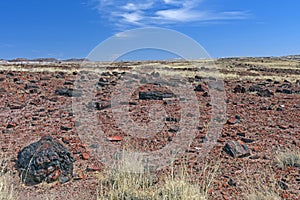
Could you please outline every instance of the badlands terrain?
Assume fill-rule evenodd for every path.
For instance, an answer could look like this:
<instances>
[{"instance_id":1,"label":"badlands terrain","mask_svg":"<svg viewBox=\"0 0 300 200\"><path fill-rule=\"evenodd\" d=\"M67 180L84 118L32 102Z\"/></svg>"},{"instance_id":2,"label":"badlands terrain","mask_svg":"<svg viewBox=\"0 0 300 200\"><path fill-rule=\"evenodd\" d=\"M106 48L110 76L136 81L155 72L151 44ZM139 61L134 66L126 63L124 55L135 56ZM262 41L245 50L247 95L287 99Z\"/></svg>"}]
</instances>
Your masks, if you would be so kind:
<instances>
[{"instance_id":1,"label":"badlands terrain","mask_svg":"<svg viewBox=\"0 0 300 200\"><path fill-rule=\"evenodd\" d=\"M101 181L112 165L108 160L115 155L110 151L146 152L150 155L175 143L179 144L179 149L171 163L163 163L172 155L164 154L149 175L153 178L152 184L162 184L164 177L171 174L178 175L183 167L188 181L201 187L204 199L300 199L300 59L296 55L286 57L254 58L228 58L205 61L156 61L99 63L82 60L57 61L52 59L30 61L26 60L0 61L0 149L1 161L0 180L6 184L9 191L12 184L14 199L105 199L108 190L117 190L117 188L106 188L109 184ZM74 158L73 177L66 183L58 182L27 185L21 182L16 164L18 152L28 145L39 140L43 136L51 136L56 139L70 151ZM163 123L155 134L138 128L127 130L129 126L151 126L154 104L154 113L161 113ZM184 85L188 85L189 91L196 98L185 105L186 99L174 94L173 89L178 88L179 93L188 94ZM126 107L127 116L120 115L121 121L116 119L116 107L121 108ZM128 98L114 105L113 100L119 101L119 93L129 94ZM184 121L193 121L198 114L195 127L185 127ZM90 82L95 87L89 98L85 98L89 93ZM126 120L122 124L122 118L129 118L135 123L127 124ZM126 199L144 199L140 197L128 197ZM132 162L127 168L133 168ZM196 132L191 136L190 131ZM187 114L180 111L185 110Z\"/></svg>"}]
</instances>

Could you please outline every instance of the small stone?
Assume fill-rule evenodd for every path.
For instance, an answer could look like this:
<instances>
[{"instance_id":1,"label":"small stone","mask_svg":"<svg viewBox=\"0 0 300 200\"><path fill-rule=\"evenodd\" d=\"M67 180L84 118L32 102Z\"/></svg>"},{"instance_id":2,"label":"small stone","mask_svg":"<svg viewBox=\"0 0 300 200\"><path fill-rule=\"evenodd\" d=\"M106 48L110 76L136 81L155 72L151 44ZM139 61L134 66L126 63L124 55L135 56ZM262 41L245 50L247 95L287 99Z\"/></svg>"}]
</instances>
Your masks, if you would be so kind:
<instances>
[{"instance_id":1,"label":"small stone","mask_svg":"<svg viewBox=\"0 0 300 200\"><path fill-rule=\"evenodd\" d=\"M82 96L82 92L80 90L76 90L69 88L58 88L57 90L56 88L55 94L62 96L71 97L80 97Z\"/></svg>"},{"instance_id":2,"label":"small stone","mask_svg":"<svg viewBox=\"0 0 300 200\"><path fill-rule=\"evenodd\" d=\"M244 133L240 132L236 134L239 136L244 137L247 135Z\"/></svg>"},{"instance_id":3,"label":"small stone","mask_svg":"<svg viewBox=\"0 0 300 200\"><path fill-rule=\"evenodd\" d=\"M70 126L61 126L60 129L66 131L72 130L72 127Z\"/></svg>"},{"instance_id":4,"label":"small stone","mask_svg":"<svg viewBox=\"0 0 300 200\"><path fill-rule=\"evenodd\" d=\"M175 125L174 125L170 127L169 132L173 132L174 133L179 131L179 127Z\"/></svg>"},{"instance_id":5,"label":"small stone","mask_svg":"<svg viewBox=\"0 0 300 200\"><path fill-rule=\"evenodd\" d=\"M74 174L73 179L76 180L80 180L84 179L84 175L82 171L77 172L79 173Z\"/></svg>"},{"instance_id":6,"label":"small stone","mask_svg":"<svg viewBox=\"0 0 300 200\"><path fill-rule=\"evenodd\" d=\"M60 179L60 182L63 184L71 180L70 179L70 178L66 176L62 176Z\"/></svg>"},{"instance_id":7,"label":"small stone","mask_svg":"<svg viewBox=\"0 0 300 200\"><path fill-rule=\"evenodd\" d=\"M255 160L260 158L260 156L256 154L251 156L248 158Z\"/></svg>"},{"instance_id":8,"label":"small stone","mask_svg":"<svg viewBox=\"0 0 300 200\"><path fill-rule=\"evenodd\" d=\"M112 142L119 142L123 140L123 138L119 136L115 135L117 136L106 137L108 138L106 139Z\"/></svg>"},{"instance_id":9,"label":"small stone","mask_svg":"<svg viewBox=\"0 0 300 200\"><path fill-rule=\"evenodd\" d=\"M241 86L242 85L237 85L233 90L234 93L245 93L246 91L245 87Z\"/></svg>"},{"instance_id":10,"label":"small stone","mask_svg":"<svg viewBox=\"0 0 300 200\"><path fill-rule=\"evenodd\" d=\"M0 87L0 93L3 93L7 91L4 89L5 88Z\"/></svg>"},{"instance_id":11,"label":"small stone","mask_svg":"<svg viewBox=\"0 0 300 200\"><path fill-rule=\"evenodd\" d=\"M8 129L13 128L17 126L17 124L13 123L9 123L6 128Z\"/></svg>"},{"instance_id":12,"label":"small stone","mask_svg":"<svg viewBox=\"0 0 300 200\"><path fill-rule=\"evenodd\" d=\"M198 85L197 85L195 89L195 91L202 92L208 91L208 87L202 83Z\"/></svg>"},{"instance_id":13,"label":"small stone","mask_svg":"<svg viewBox=\"0 0 300 200\"><path fill-rule=\"evenodd\" d=\"M284 181L280 180L279 179L278 184L283 190L287 190L288 188L288 186Z\"/></svg>"},{"instance_id":14,"label":"small stone","mask_svg":"<svg viewBox=\"0 0 300 200\"><path fill-rule=\"evenodd\" d=\"M289 129L289 126L285 125L280 125L278 126L279 128L284 130Z\"/></svg>"},{"instance_id":15,"label":"small stone","mask_svg":"<svg viewBox=\"0 0 300 200\"><path fill-rule=\"evenodd\" d=\"M14 103L10 104L9 102L8 107L13 110L17 109L21 109L25 106L23 105L18 103Z\"/></svg>"},{"instance_id":16,"label":"small stone","mask_svg":"<svg viewBox=\"0 0 300 200\"><path fill-rule=\"evenodd\" d=\"M95 164L91 164L89 165L88 165L86 170L92 172L99 171L97 172L101 171L101 167L99 166L93 165Z\"/></svg>"},{"instance_id":17,"label":"small stone","mask_svg":"<svg viewBox=\"0 0 300 200\"><path fill-rule=\"evenodd\" d=\"M38 89L39 87L37 85L33 84L26 84L24 88L25 90L32 89Z\"/></svg>"},{"instance_id":18,"label":"small stone","mask_svg":"<svg viewBox=\"0 0 300 200\"><path fill-rule=\"evenodd\" d=\"M255 141L254 139L246 138L241 138L241 142L242 141L245 143L251 143Z\"/></svg>"},{"instance_id":19,"label":"small stone","mask_svg":"<svg viewBox=\"0 0 300 200\"><path fill-rule=\"evenodd\" d=\"M240 117L238 116L234 116L236 117L231 117L227 120L227 124L232 125L233 125L240 122Z\"/></svg>"},{"instance_id":20,"label":"small stone","mask_svg":"<svg viewBox=\"0 0 300 200\"><path fill-rule=\"evenodd\" d=\"M263 97L270 97L274 95L274 93L267 89L263 90L262 90L258 92L258 96Z\"/></svg>"},{"instance_id":21,"label":"small stone","mask_svg":"<svg viewBox=\"0 0 300 200\"><path fill-rule=\"evenodd\" d=\"M166 117L165 121L166 120L168 122L178 122L181 121L177 118L170 117Z\"/></svg>"},{"instance_id":22,"label":"small stone","mask_svg":"<svg viewBox=\"0 0 300 200\"><path fill-rule=\"evenodd\" d=\"M229 178L228 184L231 186L236 186L237 185L235 181L231 178Z\"/></svg>"},{"instance_id":23,"label":"small stone","mask_svg":"<svg viewBox=\"0 0 300 200\"><path fill-rule=\"evenodd\" d=\"M88 153L82 153L82 156L83 160L89 160L90 157Z\"/></svg>"},{"instance_id":24,"label":"small stone","mask_svg":"<svg viewBox=\"0 0 300 200\"><path fill-rule=\"evenodd\" d=\"M157 91L147 91L145 92L139 92L139 99L142 100L162 100L166 98L173 98L175 95L172 93L163 92Z\"/></svg>"}]
</instances>

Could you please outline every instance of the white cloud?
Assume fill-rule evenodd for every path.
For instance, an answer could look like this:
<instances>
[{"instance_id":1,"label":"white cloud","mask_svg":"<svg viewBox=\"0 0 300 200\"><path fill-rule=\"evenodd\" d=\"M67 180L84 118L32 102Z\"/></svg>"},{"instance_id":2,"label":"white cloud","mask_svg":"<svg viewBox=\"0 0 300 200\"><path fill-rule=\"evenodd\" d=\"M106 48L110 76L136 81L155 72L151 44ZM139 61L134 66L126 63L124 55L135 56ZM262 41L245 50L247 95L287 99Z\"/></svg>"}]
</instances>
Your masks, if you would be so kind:
<instances>
[{"instance_id":1,"label":"white cloud","mask_svg":"<svg viewBox=\"0 0 300 200\"><path fill-rule=\"evenodd\" d=\"M156 12L157 18L160 20L174 22L179 21L177 22L182 22L197 21L206 16L204 12L199 12L191 11L187 9L170 9L168 10L161 10Z\"/></svg>"},{"instance_id":2,"label":"white cloud","mask_svg":"<svg viewBox=\"0 0 300 200\"><path fill-rule=\"evenodd\" d=\"M122 20L128 23L136 24L140 24L139 23L144 17L141 13L137 12L133 12L135 13L124 13L119 15L124 18Z\"/></svg>"},{"instance_id":3,"label":"white cloud","mask_svg":"<svg viewBox=\"0 0 300 200\"><path fill-rule=\"evenodd\" d=\"M152 2L150 2L146 3L136 4L132 3L128 3L120 8L122 8L122 9L130 11L145 10L152 8L153 4Z\"/></svg>"},{"instance_id":4,"label":"white cloud","mask_svg":"<svg viewBox=\"0 0 300 200\"><path fill-rule=\"evenodd\" d=\"M244 19L247 15L247 13L242 11L231 11L223 12L203 10L199 5L206 0L146 0L142 1L134 0L127 0L123 1L119 0L115 1L103 0L98 0L99 4L98 8L100 13L105 17L109 17L114 23L120 27L123 27L129 25L140 26L155 25L168 24L181 23L207 21L219 20L223 20Z\"/></svg>"}]
</instances>

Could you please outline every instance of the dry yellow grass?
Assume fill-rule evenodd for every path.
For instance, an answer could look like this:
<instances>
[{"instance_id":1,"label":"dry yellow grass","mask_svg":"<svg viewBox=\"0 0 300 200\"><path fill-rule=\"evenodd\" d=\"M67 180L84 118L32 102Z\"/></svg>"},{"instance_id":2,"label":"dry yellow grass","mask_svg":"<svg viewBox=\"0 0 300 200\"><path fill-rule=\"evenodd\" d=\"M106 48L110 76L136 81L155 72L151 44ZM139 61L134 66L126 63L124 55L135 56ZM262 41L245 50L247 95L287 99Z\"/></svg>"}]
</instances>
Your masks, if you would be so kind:
<instances>
[{"instance_id":1,"label":"dry yellow grass","mask_svg":"<svg viewBox=\"0 0 300 200\"><path fill-rule=\"evenodd\" d=\"M300 168L300 152L298 152L290 150L285 150L285 151L278 153L275 158L275 163L279 168L284 169L286 167L296 167Z\"/></svg>"},{"instance_id":2,"label":"dry yellow grass","mask_svg":"<svg viewBox=\"0 0 300 200\"><path fill-rule=\"evenodd\" d=\"M184 200L188 199L193 200L201 200L208 199L208 191L210 188L216 171L214 170L209 172L209 179L202 185L190 181L191 179L190 175L184 167L180 167L179 173L175 174L173 170L170 174L164 177L160 177L160 179L153 174L149 173L137 173L125 171L121 167L116 168L109 170L99 178L99 183L98 200L120 200L118 199L131 200L133 199L138 200Z\"/></svg>"},{"instance_id":3,"label":"dry yellow grass","mask_svg":"<svg viewBox=\"0 0 300 200\"><path fill-rule=\"evenodd\" d=\"M14 200L16 199L14 191L13 185L9 183L9 179L7 175L6 175L8 160L8 158L5 158L4 154L0 152L0 200Z\"/></svg>"},{"instance_id":4,"label":"dry yellow grass","mask_svg":"<svg viewBox=\"0 0 300 200\"><path fill-rule=\"evenodd\" d=\"M245 172L244 176L246 181L242 182L241 183L243 190L245 191L244 198L248 200L279 200L283 199L280 196L279 191L279 187L275 178L272 170L271 167L266 166L265 170L260 170L250 173Z\"/></svg>"}]
</instances>

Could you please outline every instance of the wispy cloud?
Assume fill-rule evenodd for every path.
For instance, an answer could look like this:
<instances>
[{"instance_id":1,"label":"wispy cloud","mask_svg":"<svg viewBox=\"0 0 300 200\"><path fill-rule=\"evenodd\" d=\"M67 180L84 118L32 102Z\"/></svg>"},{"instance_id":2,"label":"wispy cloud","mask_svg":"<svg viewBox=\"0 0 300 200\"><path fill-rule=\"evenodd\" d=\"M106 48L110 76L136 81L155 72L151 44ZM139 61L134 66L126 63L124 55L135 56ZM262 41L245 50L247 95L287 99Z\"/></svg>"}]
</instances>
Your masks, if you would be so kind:
<instances>
[{"instance_id":1,"label":"wispy cloud","mask_svg":"<svg viewBox=\"0 0 300 200\"><path fill-rule=\"evenodd\" d=\"M11 48L15 46L11 44L0 44L0 48Z\"/></svg>"},{"instance_id":2,"label":"wispy cloud","mask_svg":"<svg viewBox=\"0 0 300 200\"><path fill-rule=\"evenodd\" d=\"M103 0L99 0L98 8L99 12L103 17L107 17L115 24L119 26L126 26L130 25L137 26L160 25L165 24L184 23L193 22L199 22L219 20L226 20L243 19L247 17L247 12L243 11L228 11L224 12L208 10L201 9L201 3L206 0L147 0L141 1L135 0L115 1Z\"/></svg>"}]
</instances>

